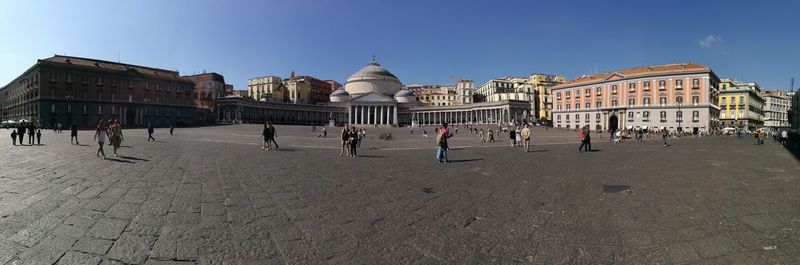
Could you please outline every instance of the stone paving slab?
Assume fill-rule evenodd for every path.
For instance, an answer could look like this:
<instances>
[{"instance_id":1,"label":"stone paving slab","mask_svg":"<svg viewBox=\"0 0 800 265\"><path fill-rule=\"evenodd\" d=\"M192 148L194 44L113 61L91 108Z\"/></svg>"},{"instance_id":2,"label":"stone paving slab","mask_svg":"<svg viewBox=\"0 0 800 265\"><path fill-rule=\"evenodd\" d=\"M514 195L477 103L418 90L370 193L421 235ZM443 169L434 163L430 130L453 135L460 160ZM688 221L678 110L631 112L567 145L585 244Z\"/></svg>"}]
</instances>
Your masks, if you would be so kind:
<instances>
[{"instance_id":1,"label":"stone paving slab","mask_svg":"<svg viewBox=\"0 0 800 265\"><path fill-rule=\"evenodd\" d=\"M0 139L0 264L521 264L800 264L800 161L773 143L760 146L747 139L716 137L674 139L666 149L653 137L643 142L609 143L606 134L594 136L596 152L577 152L577 133L567 130L534 128L534 152L524 153L500 134L495 143L485 143L463 129L451 140L450 164L435 163L432 126L429 139L405 129L370 128L357 158L338 157L337 128L331 129L326 139L306 126L278 126L279 150L262 151L259 125L236 125L200 128L178 129L175 137L157 129L155 142L147 142L145 130L125 130L125 140L117 158L97 159L90 132L80 131L81 145L69 145L69 135L44 132L42 146L11 146L9 136ZM629 185L632 192L621 194L603 193L603 185ZM394 139L387 142L375 139L382 132L391 132Z\"/></svg>"}]
</instances>

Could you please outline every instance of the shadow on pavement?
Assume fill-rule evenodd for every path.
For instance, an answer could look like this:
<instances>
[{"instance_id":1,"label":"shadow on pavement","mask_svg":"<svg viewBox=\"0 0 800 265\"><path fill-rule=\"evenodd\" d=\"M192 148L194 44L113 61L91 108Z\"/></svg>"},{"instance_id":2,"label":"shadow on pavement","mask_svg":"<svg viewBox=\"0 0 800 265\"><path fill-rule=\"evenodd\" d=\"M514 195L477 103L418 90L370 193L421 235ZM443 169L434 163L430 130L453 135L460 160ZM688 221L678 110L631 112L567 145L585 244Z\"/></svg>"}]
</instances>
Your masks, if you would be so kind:
<instances>
[{"instance_id":1,"label":"shadow on pavement","mask_svg":"<svg viewBox=\"0 0 800 265\"><path fill-rule=\"evenodd\" d=\"M147 159L138 158L136 157L126 156L119 156L120 158L132 160L143 161L151 161Z\"/></svg>"},{"instance_id":2,"label":"shadow on pavement","mask_svg":"<svg viewBox=\"0 0 800 265\"><path fill-rule=\"evenodd\" d=\"M119 147L123 148L134 148L134 147L126 145L122 146Z\"/></svg>"},{"instance_id":3,"label":"shadow on pavement","mask_svg":"<svg viewBox=\"0 0 800 265\"><path fill-rule=\"evenodd\" d=\"M532 149L529 151L534 153L539 152L547 152L550 150L546 149L544 149L538 150Z\"/></svg>"},{"instance_id":4,"label":"shadow on pavement","mask_svg":"<svg viewBox=\"0 0 800 265\"><path fill-rule=\"evenodd\" d=\"M588 152L600 152L603 150L601 149L593 149Z\"/></svg>"},{"instance_id":5,"label":"shadow on pavement","mask_svg":"<svg viewBox=\"0 0 800 265\"><path fill-rule=\"evenodd\" d=\"M372 155L359 155L356 157L371 158L387 158L386 156Z\"/></svg>"},{"instance_id":6,"label":"shadow on pavement","mask_svg":"<svg viewBox=\"0 0 800 265\"><path fill-rule=\"evenodd\" d=\"M469 159L453 160L448 160L448 162L453 163L466 162L481 161L485 159L479 158L476 159Z\"/></svg>"},{"instance_id":7,"label":"shadow on pavement","mask_svg":"<svg viewBox=\"0 0 800 265\"><path fill-rule=\"evenodd\" d=\"M79 146L89 146L91 145L83 144L76 144Z\"/></svg>"},{"instance_id":8,"label":"shadow on pavement","mask_svg":"<svg viewBox=\"0 0 800 265\"><path fill-rule=\"evenodd\" d=\"M107 157L104 159L117 162L128 163L135 163L135 162L127 160L119 159L115 158Z\"/></svg>"},{"instance_id":9,"label":"shadow on pavement","mask_svg":"<svg viewBox=\"0 0 800 265\"><path fill-rule=\"evenodd\" d=\"M293 152L297 151L297 149L283 148L275 148L272 150L276 151L287 152Z\"/></svg>"}]
</instances>

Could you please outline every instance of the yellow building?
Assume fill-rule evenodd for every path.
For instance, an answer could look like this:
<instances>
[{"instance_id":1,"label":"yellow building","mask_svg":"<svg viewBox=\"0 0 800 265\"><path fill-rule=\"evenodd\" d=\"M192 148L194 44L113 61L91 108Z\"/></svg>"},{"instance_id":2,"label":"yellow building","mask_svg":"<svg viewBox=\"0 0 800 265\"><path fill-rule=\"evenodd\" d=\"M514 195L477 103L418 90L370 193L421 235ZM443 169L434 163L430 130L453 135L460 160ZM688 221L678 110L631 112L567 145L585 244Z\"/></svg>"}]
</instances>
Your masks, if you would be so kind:
<instances>
[{"instance_id":1,"label":"yellow building","mask_svg":"<svg viewBox=\"0 0 800 265\"><path fill-rule=\"evenodd\" d=\"M277 76L265 76L248 79L247 97L257 100L262 100L276 102L285 102L288 98L288 94L281 78Z\"/></svg>"},{"instance_id":2,"label":"yellow building","mask_svg":"<svg viewBox=\"0 0 800 265\"><path fill-rule=\"evenodd\" d=\"M728 79L722 79L720 82L720 94L719 98L720 116L720 122L723 127L730 127L742 129L755 130L763 127L763 112L765 100L761 95L763 91L758 84L753 82L748 83L735 81Z\"/></svg>"},{"instance_id":3,"label":"yellow building","mask_svg":"<svg viewBox=\"0 0 800 265\"><path fill-rule=\"evenodd\" d=\"M541 74L534 74L529 76L528 83L532 85L536 94L536 105L534 109L537 117L541 120L547 120L552 121L552 116L553 102L551 90L553 86L566 82L564 76Z\"/></svg>"}]
</instances>

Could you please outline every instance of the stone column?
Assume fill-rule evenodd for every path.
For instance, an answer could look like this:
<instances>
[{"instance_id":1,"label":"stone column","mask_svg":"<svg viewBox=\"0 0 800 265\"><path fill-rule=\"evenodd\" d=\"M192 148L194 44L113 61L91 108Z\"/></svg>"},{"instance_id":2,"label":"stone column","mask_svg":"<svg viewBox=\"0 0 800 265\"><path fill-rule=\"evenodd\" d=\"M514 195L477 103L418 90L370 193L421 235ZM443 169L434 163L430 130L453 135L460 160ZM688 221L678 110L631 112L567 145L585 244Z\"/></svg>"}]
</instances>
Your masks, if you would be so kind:
<instances>
[{"instance_id":1,"label":"stone column","mask_svg":"<svg viewBox=\"0 0 800 265\"><path fill-rule=\"evenodd\" d=\"M398 106L394 106L392 107L393 111L393 124L397 125L398 123L399 125L397 107Z\"/></svg>"},{"instance_id":2,"label":"stone column","mask_svg":"<svg viewBox=\"0 0 800 265\"><path fill-rule=\"evenodd\" d=\"M365 112L365 106L360 106L360 110L359 110L361 117L360 121L359 122L360 125L365 123L366 119Z\"/></svg>"}]
</instances>

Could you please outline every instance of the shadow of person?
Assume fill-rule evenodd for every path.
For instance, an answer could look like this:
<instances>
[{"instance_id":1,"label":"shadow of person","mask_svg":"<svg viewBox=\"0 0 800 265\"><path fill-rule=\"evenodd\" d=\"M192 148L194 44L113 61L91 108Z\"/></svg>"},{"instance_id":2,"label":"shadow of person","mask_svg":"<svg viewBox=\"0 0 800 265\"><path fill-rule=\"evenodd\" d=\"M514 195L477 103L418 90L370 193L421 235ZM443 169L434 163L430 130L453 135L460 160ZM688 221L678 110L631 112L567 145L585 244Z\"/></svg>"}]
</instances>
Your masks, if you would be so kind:
<instances>
[{"instance_id":1,"label":"shadow of person","mask_svg":"<svg viewBox=\"0 0 800 265\"><path fill-rule=\"evenodd\" d=\"M128 156L119 156L120 158L132 160L143 161L149 161L151 160L140 158Z\"/></svg>"},{"instance_id":2,"label":"shadow of person","mask_svg":"<svg viewBox=\"0 0 800 265\"><path fill-rule=\"evenodd\" d=\"M135 162L127 160L119 159L110 157L106 157L105 160L108 160L116 162L129 163L135 163Z\"/></svg>"}]
</instances>

